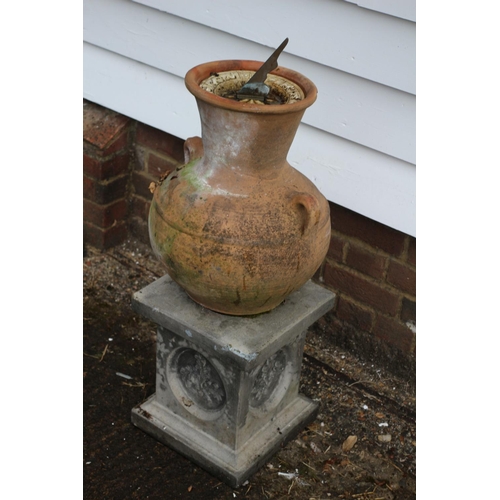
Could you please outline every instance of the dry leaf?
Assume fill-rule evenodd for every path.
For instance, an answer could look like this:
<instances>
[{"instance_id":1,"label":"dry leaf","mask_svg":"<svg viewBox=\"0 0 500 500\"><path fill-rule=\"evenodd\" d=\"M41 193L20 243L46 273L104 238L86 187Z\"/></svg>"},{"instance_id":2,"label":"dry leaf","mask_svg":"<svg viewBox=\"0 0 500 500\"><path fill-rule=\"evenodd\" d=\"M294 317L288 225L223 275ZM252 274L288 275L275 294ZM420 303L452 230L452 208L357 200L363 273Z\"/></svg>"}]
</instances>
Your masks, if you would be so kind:
<instances>
[{"instance_id":1,"label":"dry leaf","mask_svg":"<svg viewBox=\"0 0 500 500\"><path fill-rule=\"evenodd\" d=\"M342 450L343 452L347 452L351 450L356 443L357 441L357 436L349 436L344 442L342 445Z\"/></svg>"},{"instance_id":2,"label":"dry leaf","mask_svg":"<svg viewBox=\"0 0 500 500\"><path fill-rule=\"evenodd\" d=\"M307 427L308 430L316 431L320 430L320 425L316 422L310 423Z\"/></svg>"},{"instance_id":3,"label":"dry leaf","mask_svg":"<svg viewBox=\"0 0 500 500\"><path fill-rule=\"evenodd\" d=\"M332 459L327 459L323 465L323 472L326 473L331 473L334 468L334 460Z\"/></svg>"}]
</instances>

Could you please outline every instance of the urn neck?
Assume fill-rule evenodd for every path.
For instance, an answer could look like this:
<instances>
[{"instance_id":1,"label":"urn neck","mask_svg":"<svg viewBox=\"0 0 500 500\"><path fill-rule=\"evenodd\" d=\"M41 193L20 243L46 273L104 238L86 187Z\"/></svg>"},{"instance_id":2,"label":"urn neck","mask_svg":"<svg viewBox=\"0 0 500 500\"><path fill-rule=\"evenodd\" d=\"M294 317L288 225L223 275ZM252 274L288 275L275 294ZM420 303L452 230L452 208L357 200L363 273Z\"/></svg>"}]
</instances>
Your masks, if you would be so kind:
<instances>
[{"instance_id":1,"label":"urn neck","mask_svg":"<svg viewBox=\"0 0 500 500\"><path fill-rule=\"evenodd\" d=\"M246 175L265 177L273 177L282 168L287 165L286 158L305 110L284 114L257 114L226 109L201 100L197 99L198 108L200 113L205 164L216 164L230 168Z\"/></svg>"}]
</instances>

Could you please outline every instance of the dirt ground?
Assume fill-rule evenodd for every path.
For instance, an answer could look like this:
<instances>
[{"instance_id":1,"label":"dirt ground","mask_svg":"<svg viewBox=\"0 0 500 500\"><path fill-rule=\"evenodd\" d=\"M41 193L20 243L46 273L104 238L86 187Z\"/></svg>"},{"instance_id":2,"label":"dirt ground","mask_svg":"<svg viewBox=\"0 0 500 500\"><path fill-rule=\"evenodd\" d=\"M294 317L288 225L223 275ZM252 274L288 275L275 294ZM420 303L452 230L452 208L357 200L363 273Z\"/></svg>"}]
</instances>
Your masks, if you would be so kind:
<instances>
[{"instance_id":1,"label":"dirt ground","mask_svg":"<svg viewBox=\"0 0 500 500\"><path fill-rule=\"evenodd\" d=\"M88 500L157 499L295 499L318 500L350 499L365 500L404 500L416 498L416 467L415 388L411 374L405 379L337 347L318 323L308 330L301 378L301 393L321 404L317 419L277 453L266 465L237 490L233 490L191 462L155 440L131 424L130 410L154 392L155 378L155 325L135 314L130 307L131 295L164 274L163 266L152 256L149 247L130 239L122 245L103 252L87 246L83 257L84 349L84 498Z\"/></svg>"}]
</instances>

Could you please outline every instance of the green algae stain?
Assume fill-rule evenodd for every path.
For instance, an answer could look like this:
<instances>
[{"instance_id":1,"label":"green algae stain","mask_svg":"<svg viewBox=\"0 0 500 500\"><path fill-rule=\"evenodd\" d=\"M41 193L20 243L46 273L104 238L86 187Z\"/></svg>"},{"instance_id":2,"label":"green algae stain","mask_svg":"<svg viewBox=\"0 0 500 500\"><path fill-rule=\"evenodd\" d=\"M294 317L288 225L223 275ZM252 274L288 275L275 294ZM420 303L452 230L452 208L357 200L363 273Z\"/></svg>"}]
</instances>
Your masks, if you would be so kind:
<instances>
[{"instance_id":1,"label":"green algae stain","mask_svg":"<svg viewBox=\"0 0 500 500\"><path fill-rule=\"evenodd\" d=\"M198 158L193 160L184 166L179 172L179 177L190 187L194 188L195 191L203 190L205 184L204 180L200 175L195 168L199 162L203 158Z\"/></svg>"}]
</instances>

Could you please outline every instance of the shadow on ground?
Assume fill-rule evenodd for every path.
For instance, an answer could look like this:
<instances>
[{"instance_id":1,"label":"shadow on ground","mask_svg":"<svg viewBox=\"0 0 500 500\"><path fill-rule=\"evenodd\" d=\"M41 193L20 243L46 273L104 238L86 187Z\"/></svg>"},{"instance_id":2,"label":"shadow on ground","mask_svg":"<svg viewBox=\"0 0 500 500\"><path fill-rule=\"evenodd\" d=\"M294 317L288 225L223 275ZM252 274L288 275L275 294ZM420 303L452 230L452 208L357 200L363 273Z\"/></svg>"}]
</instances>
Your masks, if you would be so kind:
<instances>
[{"instance_id":1,"label":"shadow on ground","mask_svg":"<svg viewBox=\"0 0 500 500\"><path fill-rule=\"evenodd\" d=\"M164 274L164 270L152 255L148 247L130 239L125 244L103 252L88 246L83 259L84 294L84 496L85 500L170 499L224 500L229 499L311 499L403 500L415 498L415 390L413 373L406 380L335 346L319 322L311 327L307 335L301 379L301 393L321 404L317 419L290 442L244 485L234 490L132 425L130 418L131 409L154 392L155 376L155 325L136 315L130 305L131 295Z\"/></svg>"}]
</instances>

